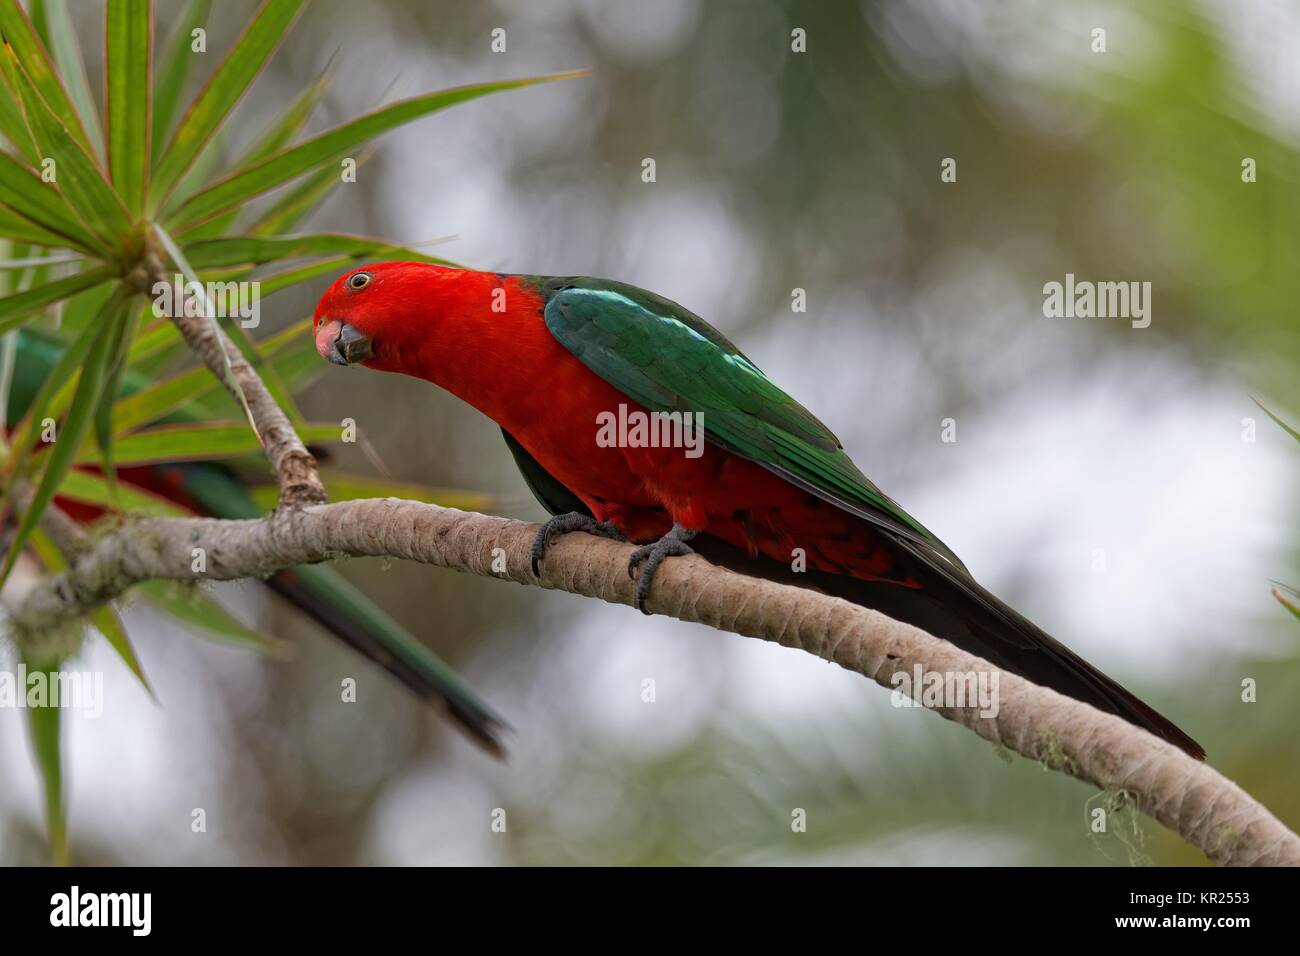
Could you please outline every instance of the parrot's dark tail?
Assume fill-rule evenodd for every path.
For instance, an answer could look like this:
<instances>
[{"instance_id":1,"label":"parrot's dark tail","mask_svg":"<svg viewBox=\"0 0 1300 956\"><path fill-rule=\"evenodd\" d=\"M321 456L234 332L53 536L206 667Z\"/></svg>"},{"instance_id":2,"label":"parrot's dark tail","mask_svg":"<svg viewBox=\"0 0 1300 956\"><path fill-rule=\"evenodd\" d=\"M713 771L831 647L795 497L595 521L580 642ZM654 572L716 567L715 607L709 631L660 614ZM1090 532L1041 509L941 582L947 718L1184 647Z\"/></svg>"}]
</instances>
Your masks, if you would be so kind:
<instances>
[{"instance_id":1,"label":"parrot's dark tail","mask_svg":"<svg viewBox=\"0 0 1300 956\"><path fill-rule=\"evenodd\" d=\"M266 584L277 594L367 659L375 663L423 699L443 709L468 736L494 757L505 759L505 749L500 735L508 726L481 702L442 661L393 622L378 619L377 610L368 604L359 611L354 605L355 596L344 582L332 581L323 587L312 576L315 569L311 566L279 572L267 579Z\"/></svg>"},{"instance_id":2,"label":"parrot's dark tail","mask_svg":"<svg viewBox=\"0 0 1300 956\"><path fill-rule=\"evenodd\" d=\"M693 544L696 551L713 561L743 573L811 588L875 610L922 629L1027 680L1116 715L1174 745L1199 761L1205 757L1204 749L1184 731L962 573L954 573L906 547L901 549L913 575L923 586L917 589L812 570L794 574L787 566L762 557L754 558L712 536L702 535Z\"/></svg>"}]
</instances>

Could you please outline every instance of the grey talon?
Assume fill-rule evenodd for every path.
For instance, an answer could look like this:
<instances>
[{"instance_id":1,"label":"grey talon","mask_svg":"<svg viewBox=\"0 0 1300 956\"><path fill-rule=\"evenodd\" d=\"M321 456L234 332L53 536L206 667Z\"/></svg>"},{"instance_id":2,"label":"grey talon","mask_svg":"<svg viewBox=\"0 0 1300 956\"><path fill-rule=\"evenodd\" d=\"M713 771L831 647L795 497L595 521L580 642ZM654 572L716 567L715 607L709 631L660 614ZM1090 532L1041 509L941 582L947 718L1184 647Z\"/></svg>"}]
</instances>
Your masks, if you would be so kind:
<instances>
[{"instance_id":1,"label":"grey talon","mask_svg":"<svg viewBox=\"0 0 1300 956\"><path fill-rule=\"evenodd\" d=\"M686 542L694 538L697 533L675 523L670 531L654 543L640 547L630 556L628 566L629 577L636 577L636 570L640 565L644 564L634 590L634 604L643 614L651 615L646 606L654 576L661 563L668 557L689 555L695 552Z\"/></svg>"},{"instance_id":2,"label":"grey talon","mask_svg":"<svg viewBox=\"0 0 1300 956\"><path fill-rule=\"evenodd\" d=\"M578 531L622 542L628 541L620 530L610 522L602 522L587 514L575 511L552 517L541 527L534 540L531 552L531 566L534 577L540 578L540 565L551 542L560 535Z\"/></svg>"}]
</instances>

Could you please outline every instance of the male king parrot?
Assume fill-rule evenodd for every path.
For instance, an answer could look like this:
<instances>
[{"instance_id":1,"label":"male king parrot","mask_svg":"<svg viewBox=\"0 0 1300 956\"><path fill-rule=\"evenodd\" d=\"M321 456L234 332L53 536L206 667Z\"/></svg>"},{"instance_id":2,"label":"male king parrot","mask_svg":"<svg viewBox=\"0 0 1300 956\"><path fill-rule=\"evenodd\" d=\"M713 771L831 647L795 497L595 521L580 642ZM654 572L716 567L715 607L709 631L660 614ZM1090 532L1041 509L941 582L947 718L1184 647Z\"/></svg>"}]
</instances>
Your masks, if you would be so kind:
<instances>
[{"instance_id":1,"label":"male king parrot","mask_svg":"<svg viewBox=\"0 0 1300 956\"><path fill-rule=\"evenodd\" d=\"M829 429L769 379L716 329L680 305L632 285L595 278L496 274L411 262L386 262L349 271L328 288L313 315L316 349L330 362L410 375L434 383L465 401L499 424L529 487L551 514L534 546L534 573L552 537L575 529L641 544L630 559L637 606L644 610L655 570L665 558L693 551L749 573L802 584L910 622L1006 670L1123 718L1201 759L1203 749L1179 728L980 586L949 548L860 473ZM697 457L677 448L597 440L598 426L622 407L641 413L694 413L707 439ZM807 572L789 574L794 549L804 549Z\"/></svg>"},{"instance_id":2,"label":"male king parrot","mask_svg":"<svg viewBox=\"0 0 1300 956\"><path fill-rule=\"evenodd\" d=\"M499 737L502 721L465 684L452 669L361 592L327 566L308 565L282 570L264 579L267 587L362 655L380 666L421 698L440 705L484 748L498 757L503 752ZM194 513L229 519L256 518L262 516L248 490L235 474L215 462L184 463L118 468L119 483L163 497ZM6 424L11 427L23 417L40 386L54 368L64 347L60 342L26 329L18 332L17 355ZM102 508L66 497L55 501L76 520L89 523L104 513ZM121 394L130 395L151 383L130 369L123 378ZM184 412L174 412L162 422L180 422L187 418Z\"/></svg>"}]
</instances>

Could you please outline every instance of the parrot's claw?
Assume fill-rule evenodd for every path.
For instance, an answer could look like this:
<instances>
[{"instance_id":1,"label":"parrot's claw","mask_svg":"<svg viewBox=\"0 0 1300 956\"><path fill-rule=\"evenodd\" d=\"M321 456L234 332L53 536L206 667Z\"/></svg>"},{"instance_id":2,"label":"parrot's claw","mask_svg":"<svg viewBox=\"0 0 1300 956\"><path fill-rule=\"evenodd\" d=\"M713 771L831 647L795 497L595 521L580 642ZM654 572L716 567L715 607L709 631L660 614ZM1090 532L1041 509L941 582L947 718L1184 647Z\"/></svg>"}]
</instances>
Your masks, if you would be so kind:
<instances>
[{"instance_id":1,"label":"parrot's claw","mask_svg":"<svg viewBox=\"0 0 1300 956\"><path fill-rule=\"evenodd\" d=\"M628 566L629 577L636 578L634 604L643 614L650 615L650 611L646 607L653 578L660 564L668 557L689 555L695 552L686 542L695 536L696 532L688 530L681 525L675 523L670 531L654 543L640 547L630 556ZM637 567L645 563L638 578Z\"/></svg>"},{"instance_id":2,"label":"parrot's claw","mask_svg":"<svg viewBox=\"0 0 1300 956\"><path fill-rule=\"evenodd\" d=\"M610 522L601 522L586 514L577 511L553 517L542 526L534 540L531 555L531 566L534 577L540 578L540 565L551 542L560 535L576 531L582 531L595 536L607 538L621 542L627 542L626 536Z\"/></svg>"}]
</instances>

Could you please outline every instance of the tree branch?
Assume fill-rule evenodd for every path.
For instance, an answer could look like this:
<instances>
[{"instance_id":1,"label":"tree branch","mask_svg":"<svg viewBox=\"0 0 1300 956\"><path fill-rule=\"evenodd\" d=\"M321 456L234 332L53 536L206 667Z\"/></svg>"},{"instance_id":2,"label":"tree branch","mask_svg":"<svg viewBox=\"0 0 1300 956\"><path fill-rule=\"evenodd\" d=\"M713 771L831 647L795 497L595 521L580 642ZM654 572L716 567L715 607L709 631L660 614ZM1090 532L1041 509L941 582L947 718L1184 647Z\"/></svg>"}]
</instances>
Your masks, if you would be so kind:
<instances>
[{"instance_id":1,"label":"tree branch","mask_svg":"<svg viewBox=\"0 0 1300 956\"><path fill-rule=\"evenodd\" d=\"M231 395L247 407L252 426L260 438L265 453L278 478L280 493L279 506L289 508L328 501L327 494L320 478L316 460L307 449L287 416L240 350L213 320L204 315L188 315L183 301L176 301L169 316L190 348L214 374ZM168 283L170 279L156 254L151 253L126 280L145 294L150 294L156 283Z\"/></svg>"},{"instance_id":2,"label":"tree branch","mask_svg":"<svg viewBox=\"0 0 1300 956\"><path fill-rule=\"evenodd\" d=\"M394 499L370 499L278 511L264 520L140 519L106 535L75 560L67 573L43 580L18 608L14 618L20 636L56 628L145 579L222 580L265 575L286 567L349 555L398 557L630 605L633 587L626 570L629 546L577 533L560 538L548 553L540 583L531 576L528 557L537 525ZM978 707L933 709L996 744L1103 789L1128 793L1143 812L1175 831L1221 865L1300 865L1300 839L1242 790L1209 766L1120 719L1001 671L997 716L981 717ZM811 591L736 574L693 556L666 561L655 578L649 606L659 613L795 648L836 663L892 689L891 676L899 672L979 673L997 670L993 665L937 638L871 610ZM494 557L505 556L505 573L493 573ZM207 559L205 572L191 571L198 554Z\"/></svg>"},{"instance_id":3,"label":"tree branch","mask_svg":"<svg viewBox=\"0 0 1300 956\"><path fill-rule=\"evenodd\" d=\"M229 362L230 372L248 408L252 423L260 438L266 455L279 479L281 507L290 507L327 501L327 496L319 475L316 460L307 449L291 423L253 368L230 338L208 318L200 316L173 315L172 320L189 346L239 401L241 396L227 379L222 356L223 351Z\"/></svg>"}]
</instances>

